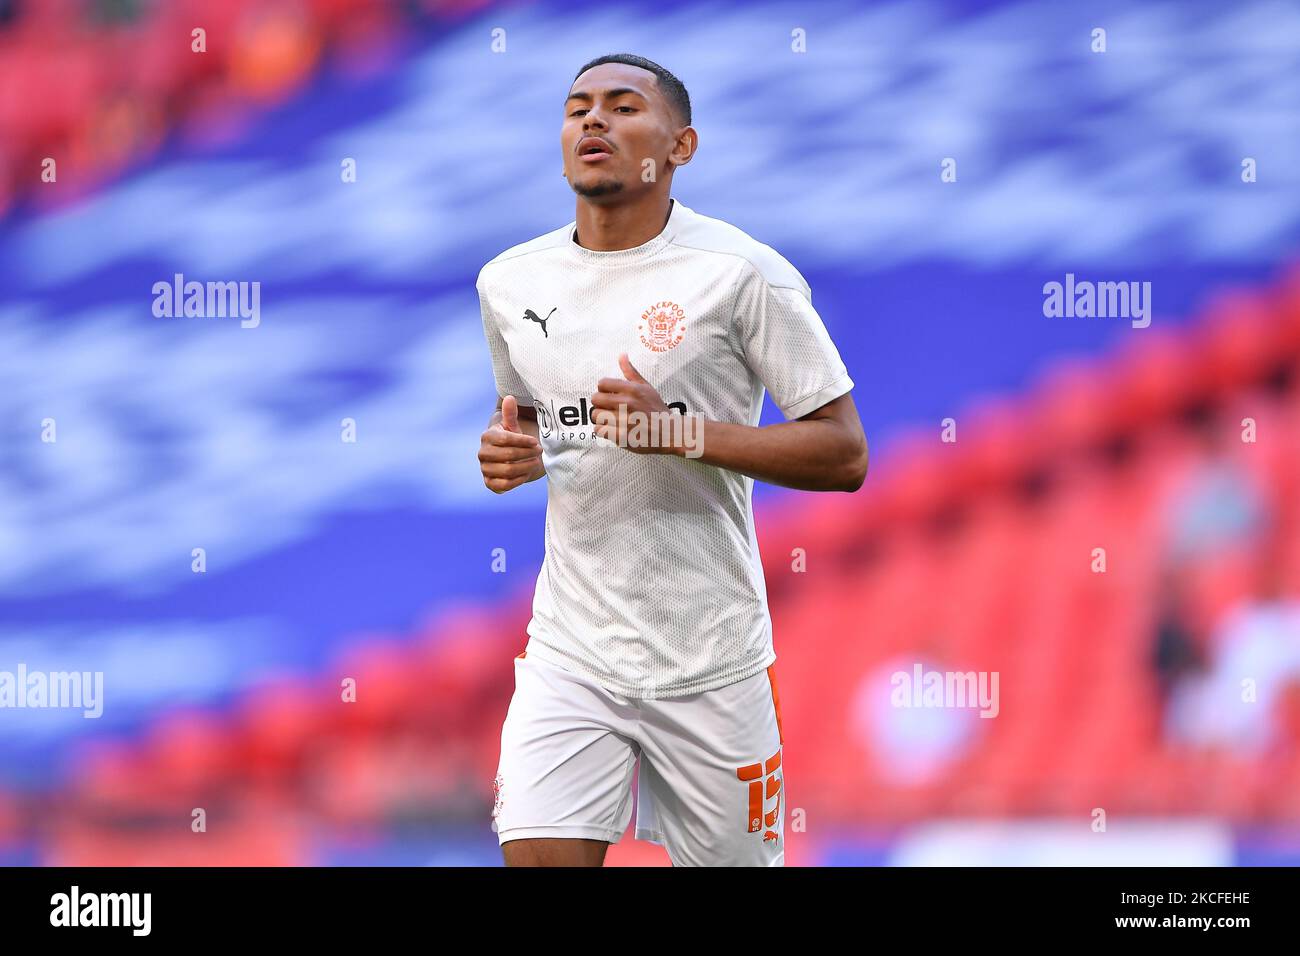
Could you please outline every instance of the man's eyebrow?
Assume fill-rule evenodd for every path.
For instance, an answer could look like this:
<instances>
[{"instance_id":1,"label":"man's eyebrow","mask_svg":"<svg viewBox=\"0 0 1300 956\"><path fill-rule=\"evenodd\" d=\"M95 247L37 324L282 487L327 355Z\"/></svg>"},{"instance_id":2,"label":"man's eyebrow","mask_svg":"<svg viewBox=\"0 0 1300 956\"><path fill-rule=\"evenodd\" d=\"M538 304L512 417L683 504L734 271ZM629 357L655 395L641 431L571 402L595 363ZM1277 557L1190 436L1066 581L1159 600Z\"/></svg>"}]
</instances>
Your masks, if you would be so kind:
<instances>
[{"instance_id":1,"label":"man's eyebrow","mask_svg":"<svg viewBox=\"0 0 1300 956\"><path fill-rule=\"evenodd\" d=\"M646 97L640 91L630 88L615 88L603 92L604 98L612 98L620 95L631 94L638 96L644 99ZM589 102L593 100L592 94L584 91L570 93L565 102L575 99L583 100Z\"/></svg>"}]
</instances>

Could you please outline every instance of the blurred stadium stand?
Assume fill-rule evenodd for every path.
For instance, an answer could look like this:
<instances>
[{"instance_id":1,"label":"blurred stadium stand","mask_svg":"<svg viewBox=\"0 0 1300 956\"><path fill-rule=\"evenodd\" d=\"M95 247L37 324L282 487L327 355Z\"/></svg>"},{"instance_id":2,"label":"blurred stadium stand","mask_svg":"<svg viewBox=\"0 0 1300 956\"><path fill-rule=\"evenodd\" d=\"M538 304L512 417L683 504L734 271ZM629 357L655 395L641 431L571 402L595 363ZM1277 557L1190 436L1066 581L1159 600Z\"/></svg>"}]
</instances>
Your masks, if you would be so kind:
<instances>
[{"instance_id":1,"label":"blurred stadium stand","mask_svg":"<svg viewBox=\"0 0 1300 956\"><path fill-rule=\"evenodd\" d=\"M482 489L472 451L495 398L471 280L495 252L572 218L572 197L555 175L560 94L585 58L625 47L664 61L691 88L703 149L673 185L685 203L746 228L799 266L850 369L873 453L872 472L860 494L813 496L755 487L787 736L788 799L809 824L789 837L789 863L984 862L1300 862L1300 676L1269 691L1277 731L1260 749L1178 735L1178 688L1212 671L1235 613L1261 599L1260 567L1278 569L1283 595L1300 598L1300 126L1300 11L1274 3L1109 5L1075 13L1022 3L732 6L537 4L0 1L0 239L0 665L105 672L106 715L0 711L0 863L106 864L499 863L488 815L500 733L541 549L541 486L498 498ZM152 317L148 289L174 275L262 281L267 311L259 328ZM912 666L1000 672L1000 716L880 707L890 673ZM1154 322L1042 317L1041 285L1069 273L1154 284ZM661 850L625 839L612 863L664 863ZM1189 648L1179 667L1163 671L1156 645L1164 632ZM1113 51L1089 60L1089 29L1106 24ZM788 54L791 23L808 28L810 54ZM1087 825L1099 806L1112 821L1102 850ZM1250 154L1269 175L1242 185L1238 162ZM32 440L46 415L60 423L55 447ZM938 184L939 159L959 157L959 182ZM208 29L209 56L189 54L192 26ZM39 182L42 157L59 156L59 184ZM337 441L342 417L358 420L357 445ZM357 158L358 182L339 184L342 158ZM1235 441L1245 416L1259 423L1256 443ZM194 546L208 548L209 572L190 573ZM342 678L357 679L357 703L338 703ZM946 416L958 420L959 442L936 440ZM509 554L508 574L491 573L492 548ZM1215 498L1219 473L1248 476ZM193 809L206 811L207 833L190 833ZM1095 547L1107 549L1107 573L1092 572ZM807 573L791 570L792 549L807 552ZM487 52L499 26L511 53Z\"/></svg>"}]
</instances>

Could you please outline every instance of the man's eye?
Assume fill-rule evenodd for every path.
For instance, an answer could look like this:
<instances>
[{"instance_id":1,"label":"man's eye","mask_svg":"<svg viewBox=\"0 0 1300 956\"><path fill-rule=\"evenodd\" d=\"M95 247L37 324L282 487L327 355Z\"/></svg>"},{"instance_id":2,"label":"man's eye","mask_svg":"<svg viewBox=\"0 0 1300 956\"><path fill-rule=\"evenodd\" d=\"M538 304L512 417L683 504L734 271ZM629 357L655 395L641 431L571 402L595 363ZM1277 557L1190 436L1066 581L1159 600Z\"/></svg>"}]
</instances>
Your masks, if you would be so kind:
<instances>
[{"instance_id":1,"label":"man's eye","mask_svg":"<svg viewBox=\"0 0 1300 956\"><path fill-rule=\"evenodd\" d=\"M578 116L583 114L588 111L584 109L579 109L570 113L569 116ZM625 110L629 112L634 112L636 108L628 106L621 106L616 108L616 110Z\"/></svg>"}]
</instances>

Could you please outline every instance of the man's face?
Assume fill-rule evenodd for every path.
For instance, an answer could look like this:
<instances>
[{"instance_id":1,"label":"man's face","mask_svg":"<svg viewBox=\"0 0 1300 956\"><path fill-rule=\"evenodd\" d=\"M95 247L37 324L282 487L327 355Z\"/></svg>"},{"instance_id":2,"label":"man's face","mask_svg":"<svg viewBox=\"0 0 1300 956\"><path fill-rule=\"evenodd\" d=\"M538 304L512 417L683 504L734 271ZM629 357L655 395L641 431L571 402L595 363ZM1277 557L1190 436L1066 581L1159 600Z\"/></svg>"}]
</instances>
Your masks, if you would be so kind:
<instances>
[{"instance_id":1,"label":"man's face","mask_svg":"<svg viewBox=\"0 0 1300 956\"><path fill-rule=\"evenodd\" d=\"M566 178L575 192L590 199L615 195L665 179L667 160L675 145L677 128L667 101L658 88L654 73L627 64L607 63L591 68L576 79L566 100L561 138ZM644 171L653 167L653 180Z\"/></svg>"}]
</instances>

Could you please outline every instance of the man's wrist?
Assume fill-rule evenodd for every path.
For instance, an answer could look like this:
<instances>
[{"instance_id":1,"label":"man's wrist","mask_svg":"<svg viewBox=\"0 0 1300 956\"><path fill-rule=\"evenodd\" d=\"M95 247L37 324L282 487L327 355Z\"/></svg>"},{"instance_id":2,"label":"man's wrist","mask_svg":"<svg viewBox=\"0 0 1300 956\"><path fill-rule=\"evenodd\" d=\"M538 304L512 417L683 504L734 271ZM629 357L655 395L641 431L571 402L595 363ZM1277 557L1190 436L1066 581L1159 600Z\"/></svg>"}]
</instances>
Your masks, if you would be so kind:
<instances>
[{"instance_id":1,"label":"man's wrist","mask_svg":"<svg viewBox=\"0 0 1300 956\"><path fill-rule=\"evenodd\" d=\"M699 414L689 413L681 415L682 421L681 429L672 431L672 439L669 451L677 457L699 459L702 454L706 421L705 417Z\"/></svg>"}]
</instances>

